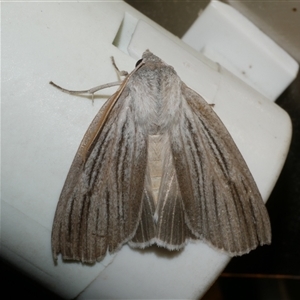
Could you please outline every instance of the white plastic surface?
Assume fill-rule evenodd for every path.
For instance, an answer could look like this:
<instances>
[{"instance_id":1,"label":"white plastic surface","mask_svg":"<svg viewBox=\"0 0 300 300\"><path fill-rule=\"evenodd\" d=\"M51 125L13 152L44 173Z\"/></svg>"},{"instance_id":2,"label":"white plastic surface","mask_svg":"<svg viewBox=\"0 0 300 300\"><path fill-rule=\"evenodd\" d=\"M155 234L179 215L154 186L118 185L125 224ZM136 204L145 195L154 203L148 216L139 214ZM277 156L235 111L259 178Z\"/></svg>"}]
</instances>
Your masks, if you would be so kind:
<instances>
[{"instance_id":1,"label":"white plastic surface","mask_svg":"<svg viewBox=\"0 0 300 300\"><path fill-rule=\"evenodd\" d=\"M240 13L230 6L218 1L211 1L191 27L182 38L183 41L212 60L219 63L241 79L271 100L276 100L277 98L296 77L299 67L298 63L293 58Z\"/></svg>"},{"instance_id":2,"label":"white plastic surface","mask_svg":"<svg viewBox=\"0 0 300 300\"><path fill-rule=\"evenodd\" d=\"M53 262L50 243L52 223L59 195L69 168L82 137L93 118L113 89L100 92L93 105L87 96L78 97L62 93L47 83L51 80L69 89L85 89L104 83L115 81L117 78L109 57L114 56L119 68L130 71L134 68L135 60L112 45L126 12L137 21L132 39L124 38L120 44L128 43L128 53L139 57L147 48L173 66L185 83L200 93L211 103L229 130L245 158L265 200L269 195L280 172L288 150L291 131L289 118L285 112L216 64L212 63L126 4L118 2L50 3L27 3L2 3L2 173L1 256L24 271L44 285L66 298L121 299L179 298L184 299L199 298L217 277L228 261L227 255L214 250L201 242L187 245L182 252L171 253L155 247L144 251L134 250L125 245L116 255L106 257L103 261L92 266L84 266L79 263L66 263L59 260L57 266Z\"/></svg>"}]
</instances>

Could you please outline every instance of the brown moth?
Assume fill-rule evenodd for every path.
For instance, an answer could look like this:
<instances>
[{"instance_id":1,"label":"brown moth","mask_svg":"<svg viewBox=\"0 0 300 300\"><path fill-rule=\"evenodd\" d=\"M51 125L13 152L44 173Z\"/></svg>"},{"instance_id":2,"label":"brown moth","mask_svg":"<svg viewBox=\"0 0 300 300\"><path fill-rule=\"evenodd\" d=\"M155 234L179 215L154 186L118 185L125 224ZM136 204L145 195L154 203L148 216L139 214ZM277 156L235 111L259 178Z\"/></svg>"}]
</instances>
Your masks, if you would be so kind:
<instances>
[{"instance_id":1,"label":"brown moth","mask_svg":"<svg viewBox=\"0 0 300 300\"><path fill-rule=\"evenodd\" d=\"M59 199L52 230L52 249L55 260L60 252L64 259L92 263L103 258L107 252L116 252L125 242L134 247L144 248L154 244L172 250L180 250L191 239L200 239L232 256L245 254L259 245L271 243L271 230L268 214L257 186L242 156L229 133L210 105L199 95L183 83L173 68L147 50L133 71L125 79L116 93L110 97L95 117L83 138L69 172ZM93 93L100 88L96 88L86 92Z\"/></svg>"}]
</instances>

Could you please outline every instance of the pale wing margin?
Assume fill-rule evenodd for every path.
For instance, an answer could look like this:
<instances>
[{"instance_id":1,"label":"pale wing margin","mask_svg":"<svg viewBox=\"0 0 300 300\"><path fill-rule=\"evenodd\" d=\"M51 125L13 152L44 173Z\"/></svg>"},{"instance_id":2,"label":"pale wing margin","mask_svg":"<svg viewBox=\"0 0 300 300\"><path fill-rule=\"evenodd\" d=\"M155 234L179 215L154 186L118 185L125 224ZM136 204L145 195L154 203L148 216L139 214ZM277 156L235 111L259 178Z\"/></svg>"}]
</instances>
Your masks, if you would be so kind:
<instances>
[{"instance_id":1,"label":"pale wing margin","mask_svg":"<svg viewBox=\"0 0 300 300\"><path fill-rule=\"evenodd\" d=\"M102 258L108 252L114 252L135 235L142 213L142 204L147 157L147 141L141 129L135 122L135 108L128 89L126 85L121 93L117 93L110 98L94 119L83 139L71 167L62 191L56 211L52 233L52 248L54 259L61 252L63 259L78 260L83 262L92 263ZM97 135L87 152L82 150L90 139L89 135L102 121L106 111L113 102L116 102L106 118Z\"/></svg>"},{"instance_id":2,"label":"pale wing margin","mask_svg":"<svg viewBox=\"0 0 300 300\"><path fill-rule=\"evenodd\" d=\"M195 92L182 83L183 104L181 118L170 132L170 140L177 177L182 197L185 214L185 222L195 236L206 241L216 248L224 250L230 255L241 255L260 245L271 243L271 232L270 223L267 211L255 182L243 158L229 133L219 118L203 98Z\"/></svg>"}]
</instances>

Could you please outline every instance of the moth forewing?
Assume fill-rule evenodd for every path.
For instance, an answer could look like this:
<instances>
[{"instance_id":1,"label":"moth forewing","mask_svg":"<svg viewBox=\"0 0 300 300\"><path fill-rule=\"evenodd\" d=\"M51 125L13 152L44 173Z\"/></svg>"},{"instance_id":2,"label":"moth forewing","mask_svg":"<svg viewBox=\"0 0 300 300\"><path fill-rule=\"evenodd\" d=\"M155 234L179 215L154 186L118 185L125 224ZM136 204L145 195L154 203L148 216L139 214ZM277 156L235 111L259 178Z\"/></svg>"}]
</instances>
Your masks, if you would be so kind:
<instances>
[{"instance_id":1,"label":"moth forewing","mask_svg":"<svg viewBox=\"0 0 300 300\"><path fill-rule=\"evenodd\" d=\"M86 262L94 262L95 259L103 257L106 253L106 247L105 251L102 249L98 255L94 254L87 254L82 256L79 252L82 252L80 243L84 242L87 243L84 239L85 232L80 240L78 236L78 224L84 220L85 223L81 230L87 230L87 225L92 222L92 219L86 219L78 220L78 216L74 218L73 207L80 201L75 201L74 191L80 188L76 193L85 193L89 192L82 184L82 177L87 157L95 146L97 138L101 132L109 116L111 111L118 100L126 85L128 78L128 76L121 85L117 92L107 100L95 117L90 125L81 142L70 169L60 196L55 215L52 232L52 249L54 258L56 259L58 254L62 253L64 259L79 260ZM94 245L92 247L88 246L89 253ZM73 220L69 217L73 216ZM101 246L97 249L105 247ZM87 201L83 199L82 201Z\"/></svg>"},{"instance_id":2,"label":"moth forewing","mask_svg":"<svg viewBox=\"0 0 300 300\"><path fill-rule=\"evenodd\" d=\"M85 135L72 164L60 197L54 221L52 235L52 244L54 259L61 252L64 259L72 259L90 263L102 258L108 252L114 252L127 242L132 246L142 248L155 244L171 250L179 250L191 239L202 239L214 247L225 251L230 255L241 255L261 245L270 243L271 235L269 218L256 184L242 156L227 130L210 105L199 95L184 84L173 69L149 51L145 51L142 60L124 81L119 89L104 105L94 119Z\"/></svg>"},{"instance_id":3,"label":"moth forewing","mask_svg":"<svg viewBox=\"0 0 300 300\"><path fill-rule=\"evenodd\" d=\"M201 164L196 164L195 170L200 174L201 180L192 184L194 189L200 189L196 198L202 195L200 208L197 212L195 205L186 215L190 215L190 226L194 228L193 232L196 236L201 237L216 247L224 250L231 255L240 255L246 253L255 248L260 244L271 243L271 233L269 219L266 209L256 184L243 158L229 133L221 121L204 99L195 92L184 85L184 94L192 111L187 117L186 122L192 122L190 131L191 135L182 134L183 151L189 151L188 157L201 157ZM190 165L196 158L186 160L186 164ZM195 147L184 147L190 142ZM195 177L191 177L192 182ZM175 161L180 162L180 159Z\"/></svg>"},{"instance_id":4,"label":"moth forewing","mask_svg":"<svg viewBox=\"0 0 300 300\"><path fill-rule=\"evenodd\" d=\"M70 199L72 198L74 190L75 190L83 170L87 155L94 141L101 130L109 111L110 111L117 100L120 92L116 92L102 107L93 120L84 136L73 161L60 196L55 215L52 232L52 247L53 255L55 259L59 253L62 253L64 259L74 259L81 260L79 256L74 255L72 249L69 252L65 236L68 230L72 230L69 224L67 227L66 219L71 215L73 203L70 203Z\"/></svg>"}]
</instances>

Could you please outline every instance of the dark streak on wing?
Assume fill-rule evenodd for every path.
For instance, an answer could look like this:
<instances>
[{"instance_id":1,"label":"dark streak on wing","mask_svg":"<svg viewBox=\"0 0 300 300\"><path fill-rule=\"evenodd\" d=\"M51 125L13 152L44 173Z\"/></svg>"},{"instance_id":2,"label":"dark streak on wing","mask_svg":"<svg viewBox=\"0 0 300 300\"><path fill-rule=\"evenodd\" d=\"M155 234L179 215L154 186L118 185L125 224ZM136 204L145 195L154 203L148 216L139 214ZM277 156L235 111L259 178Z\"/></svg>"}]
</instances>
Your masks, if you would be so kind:
<instances>
[{"instance_id":1,"label":"dark streak on wing","mask_svg":"<svg viewBox=\"0 0 300 300\"><path fill-rule=\"evenodd\" d=\"M142 202L147 155L147 145L145 137L134 122L134 109L131 105L132 100L125 86L118 100L109 100L115 104L106 119L92 143L88 151L84 154L85 146L91 138L85 136L74 159L61 194L55 217L52 234L52 245L54 258L61 252L64 259L79 260L83 262L92 263L104 256L107 251L114 252L135 235L142 211ZM97 122L102 122L101 118L104 113L100 110L89 128L98 128ZM126 181L124 177L125 173L129 176ZM124 130L126 130L126 140L124 136ZM104 110L108 108L106 103ZM86 136L90 133L88 129Z\"/></svg>"},{"instance_id":2,"label":"dark streak on wing","mask_svg":"<svg viewBox=\"0 0 300 300\"><path fill-rule=\"evenodd\" d=\"M226 128L208 104L196 93L182 84L183 92L186 102L190 108L184 109L185 114L181 114L181 120L171 132L170 137L172 150L178 181L182 196L187 224L192 233L199 238L207 241L217 248L225 250L231 255L240 255L248 252L260 244L269 244L271 237L270 225L267 212L255 182L244 160Z\"/></svg>"}]
</instances>

